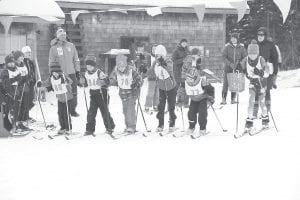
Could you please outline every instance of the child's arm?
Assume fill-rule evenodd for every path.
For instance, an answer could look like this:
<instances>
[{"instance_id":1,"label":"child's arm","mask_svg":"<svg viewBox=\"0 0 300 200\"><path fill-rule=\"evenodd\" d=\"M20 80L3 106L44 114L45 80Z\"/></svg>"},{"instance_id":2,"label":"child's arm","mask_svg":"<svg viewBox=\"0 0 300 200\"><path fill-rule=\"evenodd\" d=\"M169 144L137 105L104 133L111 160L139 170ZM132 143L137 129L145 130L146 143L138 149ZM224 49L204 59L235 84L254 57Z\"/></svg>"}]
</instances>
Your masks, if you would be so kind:
<instances>
[{"instance_id":1,"label":"child's arm","mask_svg":"<svg viewBox=\"0 0 300 200\"><path fill-rule=\"evenodd\" d=\"M110 80L109 82L109 78L103 71L99 70L97 72L98 76L97 85L101 86L102 87L108 87Z\"/></svg>"}]
</instances>

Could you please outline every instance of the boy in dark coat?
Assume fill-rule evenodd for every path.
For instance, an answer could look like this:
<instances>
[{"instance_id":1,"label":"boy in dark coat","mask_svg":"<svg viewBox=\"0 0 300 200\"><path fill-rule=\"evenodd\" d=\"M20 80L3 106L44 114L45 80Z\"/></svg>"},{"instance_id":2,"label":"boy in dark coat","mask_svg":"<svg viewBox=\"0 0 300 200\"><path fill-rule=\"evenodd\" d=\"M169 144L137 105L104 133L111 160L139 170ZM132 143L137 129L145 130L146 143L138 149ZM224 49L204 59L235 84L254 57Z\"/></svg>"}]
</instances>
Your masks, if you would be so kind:
<instances>
[{"instance_id":1,"label":"boy in dark coat","mask_svg":"<svg viewBox=\"0 0 300 200\"><path fill-rule=\"evenodd\" d=\"M85 60L85 64L87 70L84 76L80 78L80 83L89 89L90 95L90 104L87 116L87 120L86 129L85 135L90 135L94 134L96 123L96 118L98 107L101 113L104 125L106 129L106 133L112 136L112 133L115 127L115 125L109 111L109 98L108 89L109 79L107 75L102 71L96 67L96 56L87 56Z\"/></svg>"}]
</instances>

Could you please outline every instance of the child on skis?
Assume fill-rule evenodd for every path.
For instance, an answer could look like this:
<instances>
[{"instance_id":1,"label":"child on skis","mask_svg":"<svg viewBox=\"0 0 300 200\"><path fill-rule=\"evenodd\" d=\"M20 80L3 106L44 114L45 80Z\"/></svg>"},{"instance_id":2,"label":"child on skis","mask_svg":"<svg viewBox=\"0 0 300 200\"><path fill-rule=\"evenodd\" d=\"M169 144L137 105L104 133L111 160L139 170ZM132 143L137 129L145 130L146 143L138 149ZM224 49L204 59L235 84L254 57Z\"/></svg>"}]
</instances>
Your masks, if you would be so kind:
<instances>
[{"instance_id":1,"label":"child on skis","mask_svg":"<svg viewBox=\"0 0 300 200\"><path fill-rule=\"evenodd\" d=\"M84 76L80 78L80 83L89 89L90 95L90 105L88 111L87 117L87 121L85 135L93 135L95 130L96 120L95 120L97 113L98 107L101 113L105 128L106 128L106 133L112 136L112 133L115 127L114 122L110 114L109 109L108 101L109 101L108 89L109 79L107 75L102 71L96 67L96 56L87 56L85 60L85 64L87 70Z\"/></svg>"},{"instance_id":2,"label":"child on skis","mask_svg":"<svg viewBox=\"0 0 300 200\"><path fill-rule=\"evenodd\" d=\"M246 120L244 134L248 133L251 134L253 126L254 112L255 96L257 95L259 98L259 103L261 108L262 116L262 124L263 128L267 128L269 121L268 111L265 103L265 99L267 83L267 79L269 75L269 69L263 57L259 56L259 47L256 41L252 40L248 47L248 56L242 60L242 65L246 72L246 77L250 80L249 91L250 97L249 95L248 117ZM237 138L240 135L236 135Z\"/></svg>"},{"instance_id":3,"label":"child on skis","mask_svg":"<svg viewBox=\"0 0 300 200\"><path fill-rule=\"evenodd\" d=\"M182 136L183 134L192 135L190 136L194 139L207 134L206 127L207 123L208 111L208 105L212 105L214 102L214 89L206 78L205 74L202 72L203 68L201 64L201 59L198 55L198 51L193 49L192 51L192 55L188 55L184 63L182 71L182 75L183 83L181 83L181 88L183 88L182 92L178 94L179 99L184 99L185 92L191 99L188 112L189 127L185 133L181 133L179 132L173 136ZM195 128L197 121L197 113L198 115L198 122L201 129L195 133Z\"/></svg>"},{"instance_id":4,"label":"child on skis","mask_svg":"<svg viewBox=\"0 0 300 200\"><path fill-rule=\"evenodd\" d=\"M158 112L156 116L159 122L156 132L162 133L164 129L164 117L165 111L166 101L168 102L169 120L169 132L175 131L175 126L176 116L175 112L176 94L176 82L174 77L173 68L173 63L170 59L166 59L167 52L165 47L162 45L158 45L155 50L155 55L156 59L153 64L154 70L156 77L159 89L159 97Z\"/></svg>"},{"instance_id":5,"label":"child on skis","mask_svg":"<svg viewBox=\"0 0 300 200\"><path fill-rule=\"evenodd\" d=\"M31 80L27 66L24 65L24 54L20 51L14 51L13 54L16 66L21 75L21 79L18 86L20 88L21 92L20 97L19 110L17 116L16 128L22 130L27 130L25 131L32 130L24 125L24 122L27 121L29 113L29 83Z\"/></svg>"},{"instance_id":6,"label":"child on skis","mask_svg":"<svg viewBox=\"0 0 300 200\"><path fill-rule=\"evenodd\" d=\"M22 80L21 74L16 67L14 59L13 54L11 54L5 57L5 64L6 68L1 72L1 78L0 76L1 84L1 93L4 97L3 100L5 104L4 111L1 111L4 113L5 117L7 123L5 125L7 130L8 130L12 133L16 133L16 124L18 116L17 117L19 110L19 103L22 90L19 86L19 85Z\"/></svg>"},{"instance_id":7,"label":"child on skis","mask_svg":"<svg viewBox=\"0 0 300 200\"><path fill-rule=\"evenodd\" d=\"M48 91L53 91L55 94L57 98L58 102L58 113L59 123L61 128L60 129L57 133L59 135L67 134L72 134L72 126L70 114L70 107L73 96L71 88L72 80L62 72L61 66L56 62L52 62L54 63L50 63L50 75L49 79L45 84L46 87Z\"/></svg>"},{"instance_id":8,"label":"child on skis","mask_svg":"<svg viewBox=\"0 0 300 200\"><path fill-rule=\"evenodd\" d=\"M116 56L116 65L115 69L111 75L110 80L112 84L117 84L119 88L119 94L122 101L123 108L123 112L125 119L126 129L124 130L124 134L134 134L136 131L136 121L137 123L135 105L140 92L140 88L142 85L142 77L136 72L132 66L128 65L127 60L127 56L120 54Z\"/></svg>"}]
</instances>

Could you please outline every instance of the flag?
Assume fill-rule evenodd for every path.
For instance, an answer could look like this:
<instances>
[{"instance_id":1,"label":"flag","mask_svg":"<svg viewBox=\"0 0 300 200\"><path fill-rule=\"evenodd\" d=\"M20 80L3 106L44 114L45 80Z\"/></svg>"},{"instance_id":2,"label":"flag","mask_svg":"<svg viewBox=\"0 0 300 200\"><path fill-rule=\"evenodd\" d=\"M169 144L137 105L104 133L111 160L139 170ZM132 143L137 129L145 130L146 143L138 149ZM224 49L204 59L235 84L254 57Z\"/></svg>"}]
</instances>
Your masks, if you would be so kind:
<instances>
[{"instance_id":1,"label":"flag","mask_svg":"<svg viewBox=\"0 0 300 200\"><path fill-rule=\"evenodd\" d=\"M197 5L193 5L193 7L197 15L199 22L202 22L204 17L205 11L205 4L199 4Z\"/></svg>"}]
</instances>

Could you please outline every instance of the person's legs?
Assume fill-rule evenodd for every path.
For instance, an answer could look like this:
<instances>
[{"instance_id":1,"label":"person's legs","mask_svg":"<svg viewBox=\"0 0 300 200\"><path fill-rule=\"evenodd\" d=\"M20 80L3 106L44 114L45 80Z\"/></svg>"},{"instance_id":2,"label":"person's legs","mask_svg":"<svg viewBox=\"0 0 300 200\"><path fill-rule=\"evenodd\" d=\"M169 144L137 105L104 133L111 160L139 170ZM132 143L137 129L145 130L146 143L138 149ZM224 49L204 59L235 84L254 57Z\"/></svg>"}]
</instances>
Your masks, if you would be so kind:
<instances>
[{"instance_id":1,"label":"person's legs","mask_svg":"<svg viewBox=\"0 0 300 200\"><path fill-rule=\"evenodd\" d=\"M74 74L69 74L69 76L72 81L71 87L72 89L73 99L71 101L70 113L71 115L76 117L80 115L76 112L77 102L77 84L78 86L76 75Z\"/></svg>"},{"instance_id":2,"label":"person's legs","mask_svg":"<svg viewBox=\"0 0 300 200\"><path fill-rule=\"evenodd\" d=\"M198 117L198 121L200 128L200 130L206 130L207 120L208 113L207 110L207 101L208 100L204 99L200 101L198 107L198 111L199 113Z\"/></svg>"},{"instance_id":3,"label":"person's legs","mask_svg":"<svg viewBox=\"0 0 300 200\"><path fill-rule=\"evenodd\" d=\"M63 115L64 111L64 103L58 101L57 106L58 104L58 117L59 123L61 128L59 129L64 130L66 129L65 124L67 124L63 121L65 120Z\"/></svg>"},{"instance_id":4,"label":"person's legs","mask_svg":"<svg viewBox=\"0 0 300 200\"><path fill-rule=\"evenodd\" d=\"M136 130L136 121L137 123L136 114L136 103L137 97L131 96L128 101L128 107L126 115L127 119L128 127L129 128L134 131Z\"/></svg>"},{"instance_id":5,"label":"person's legs","mask_svg":"<svg viewBox=\"0 0 300 200\"><path fill-rule=\"evenodd\" d=\"M158 112L156 116L159 121L159 125L157 126L162 127L164 126L164 115L166 100L167 96L166 95L167 92L163 90L159 89L159 97Z\"/></svg>"},{"instance_id":6,"label":"person's legs","mask_svg":"<svg viewBox=\"0 0 300 200\"><path fill-rule=\"evenodd\" d=\"M148 87L146 99L145 104L145 109L150 108L153 106L155 105L153 105L155 94L156 81L154 81L148 80Z\"/></svg>"},{"instance_id":7,"label":"person's legs","mask_svg":"<svg viewBox=\"0 0 300 200\"><path fill-rule=\"evenodd\" d=\"M222 93L222 100L221 104L226 104L226 101L228 89L228 83L227 74L228 73L224 72L223 82Z\"/></svg>"},{"instance_id":8,"label":"person's legs","mask_svg":"<svg viewBox=\"0 0 300 200\"><path fill-rule=\"evenodd\" d=\"M189 127L189 129L195 129L196 124L197 120L198 106L199 102L198 102L191 100L188 113Z\"/></svg>"},{"instance_id":9,"label":"person's legs","mask_svg":"<svg viewBox=\"0 0 300 200\"><path fill-rule=\"evenodd\" d=\"M97 100L97 96L91 95L90 98L90 104L89 109L87 115L86 131L88 132L92 132L93 133L95 131L96 121L95 119L97 114L98 107Z\"/></svg>"},{"instance_id":10,"label":"person's legs","mask_svg":"<svg viewBox=\"0 0 300 200\"><path fill-rule=\"evenodd\" d=\"M169 118L169 127L174 127L175 125L175 121L177 117L176 116L175 111L176 95L177 95L176 91L177 91L175 87L174 89L173 89L169 91L167 91L167 100L168 104Z\"/></svg>"},{"instance_id":11,"label":"person's legs","mask_svg":"<svg viewBox=\"0 0 300 200\"><path fill-rule=\"evenodd\" d=\"M105 126L106 129L112 130L116 127L115 126L114 122L111 116L109 111L108 98L107 90L105 89L103 89L101 90L102 94L103 95L99 94L100 97L98 98L99 100L98 105L102 116L103 122Z\"/></svg>"},{"instance_id":12,"label":"person's legs","mask_svg":"<svg viewBox=\"0 0 300 200\"><path fill-rule=\"evenodd\" d=\"M154 109L157 108L159 101L159 88L157 83L155 80L155 86L153 100L153 107Z\"/></svg>"}]
</instances>

